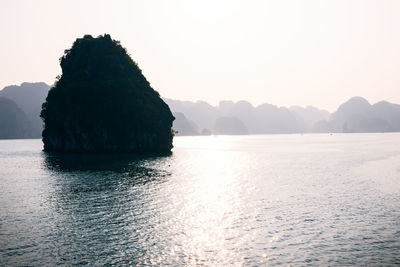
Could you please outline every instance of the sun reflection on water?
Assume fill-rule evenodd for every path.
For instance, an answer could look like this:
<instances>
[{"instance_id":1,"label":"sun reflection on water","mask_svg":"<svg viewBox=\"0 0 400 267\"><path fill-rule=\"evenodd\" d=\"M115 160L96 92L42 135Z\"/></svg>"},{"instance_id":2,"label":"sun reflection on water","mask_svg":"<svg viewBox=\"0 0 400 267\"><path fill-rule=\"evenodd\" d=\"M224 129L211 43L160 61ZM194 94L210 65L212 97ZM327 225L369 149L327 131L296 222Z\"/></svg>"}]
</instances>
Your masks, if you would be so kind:
<instances>
[{"instance_id":1,"label":"sun reflection on water","mask_svg":"<svg viewBox=\"0 0 400 267\"><path fill-rule=\"evenodd\" d=\"M61 155L42 153L40 140L20 140L2 141L0 152L0 203L0 227L3 238L0 238L0 265L67 265L200 266L331 265L396 265L399 261L399 197L397 184L399 155L399 134L319 135L186 137L176 138L173 154L168 156L108 155Z\"/></svg>"},{"instance_id":2,"label":"sun reflection on water","mask_svg":"<svg viewBox=\"0 0 400 267\"><path fill-rule=\"evenodd\" d=\"M229 142L220 143L216 137L201 138L194 149L198 150L191 155L186 155L188 161L197 163L185 176L186 192L181 191L179 196L173 197L174 201L181 197L181 208L177 214L176 220L181 230L176 236L176 243L182 246L173 248L173 253L184 255L187 265L214 265L218 266L227 265L243 265L243 258L232 249L231 240L235 240L237 247L240 234L235 226L235 222L240 214L240 188L239 179L240 173L235 167L243 164L244 157L239 153L232 151Z\"/></svg>"}]
</instances>

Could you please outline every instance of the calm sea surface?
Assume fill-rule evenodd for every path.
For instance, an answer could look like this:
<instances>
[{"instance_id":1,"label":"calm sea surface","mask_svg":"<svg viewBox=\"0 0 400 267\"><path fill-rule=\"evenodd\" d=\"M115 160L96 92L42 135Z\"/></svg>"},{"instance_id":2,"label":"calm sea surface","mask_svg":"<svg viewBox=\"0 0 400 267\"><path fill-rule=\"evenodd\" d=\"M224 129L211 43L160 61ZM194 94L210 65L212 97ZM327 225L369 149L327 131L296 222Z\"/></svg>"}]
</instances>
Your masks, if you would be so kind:
<instances>
[{"instance_id":1,"label":"calm sea surface","mask_svg":"<svg viewBox=\"0 0 400 267\"><path fill-rule=\"evenodd\" d=\"M69 155L47 154L43 152L41 140L0 140L0 265L60 265L88 264L93 265L114 264L118 265L223 266L314 265L400 265L400 134L367 134L236 136L176 137L172 155L164 157L123 155Z\"/></svg>"}]
</instances>

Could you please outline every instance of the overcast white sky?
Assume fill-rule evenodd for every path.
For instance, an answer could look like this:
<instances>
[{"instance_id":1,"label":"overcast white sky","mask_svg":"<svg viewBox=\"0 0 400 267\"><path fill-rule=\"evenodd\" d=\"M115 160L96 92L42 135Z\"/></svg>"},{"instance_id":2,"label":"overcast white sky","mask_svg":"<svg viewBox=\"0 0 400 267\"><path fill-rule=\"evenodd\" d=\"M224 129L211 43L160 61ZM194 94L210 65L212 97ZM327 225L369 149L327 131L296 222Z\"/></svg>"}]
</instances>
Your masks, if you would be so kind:
<instances>
[{"instance_id":1,"label":"overcast white sky","mask_svg":"<svg viewBox=\"0 0 400 267\"><path fill-rule=\"evenodd\" d=\"M332 111L349 98L358 94L373 103L382 100L400 103L400 1L370 0L292 1L240 0L144 0L140 1L72 0L65 1L49 0L0 0L0 87L27 81L42 81L52 84L61 71L58 60L66 49L70 48L74 40L86 34L98 35L108 33L128 50L154 88L164 97L185 100L204 100L216 105L221 100L247 100L256 105L266 102L280 106L301 105L312 105Z\"/></svg>"}]
</instances>

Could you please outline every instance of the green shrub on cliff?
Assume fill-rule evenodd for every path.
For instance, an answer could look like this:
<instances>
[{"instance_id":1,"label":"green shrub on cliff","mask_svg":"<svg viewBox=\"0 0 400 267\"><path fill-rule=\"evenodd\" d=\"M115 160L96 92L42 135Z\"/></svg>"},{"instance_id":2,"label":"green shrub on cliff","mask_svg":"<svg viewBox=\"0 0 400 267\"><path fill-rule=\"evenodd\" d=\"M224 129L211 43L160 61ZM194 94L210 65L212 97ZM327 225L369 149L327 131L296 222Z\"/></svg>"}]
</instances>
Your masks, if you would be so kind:
<instances>
[{"instance_id":1,"label":"green shrub on cliff","mask_svg":"<svg viewBox=\"0 0 400 267\"><path fill-rule=\"evenodd\" d=\"M118 41L112 40L109 34L95 38L89 35L76 40L71 49L67 50L60 60L62 75L50 91L42 108L41 116L44 121L43 139L45 151L135 151L142 152L169 151L172 147L172 134L171 130L173 117L169 109L157 92L153 90L137 65L130 57Z\"/></svg>"}]
</instances>

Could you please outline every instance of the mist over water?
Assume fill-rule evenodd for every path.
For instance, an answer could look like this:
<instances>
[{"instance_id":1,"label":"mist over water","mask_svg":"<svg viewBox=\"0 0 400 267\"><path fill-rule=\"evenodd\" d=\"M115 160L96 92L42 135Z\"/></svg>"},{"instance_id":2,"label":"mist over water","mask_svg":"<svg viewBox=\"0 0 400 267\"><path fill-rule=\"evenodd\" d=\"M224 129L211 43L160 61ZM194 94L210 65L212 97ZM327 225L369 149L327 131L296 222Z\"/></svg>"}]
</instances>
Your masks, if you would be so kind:
<instances>
[{"instance_id":1,"label":"mist over water","mask_svg":"<svg viewBox=\"0 0 400 267\"><path fill-rule=\"evenodd\" d=\"M348 264L394 265L400 262L400 133L387 134L320 134L175 137L173 153L165 156L105 155L64 155L43 153L41 140L0 140L0 265L109 264L154 265L258 266L282 264L341 265Z\"/></svg>"}]
</instances>

